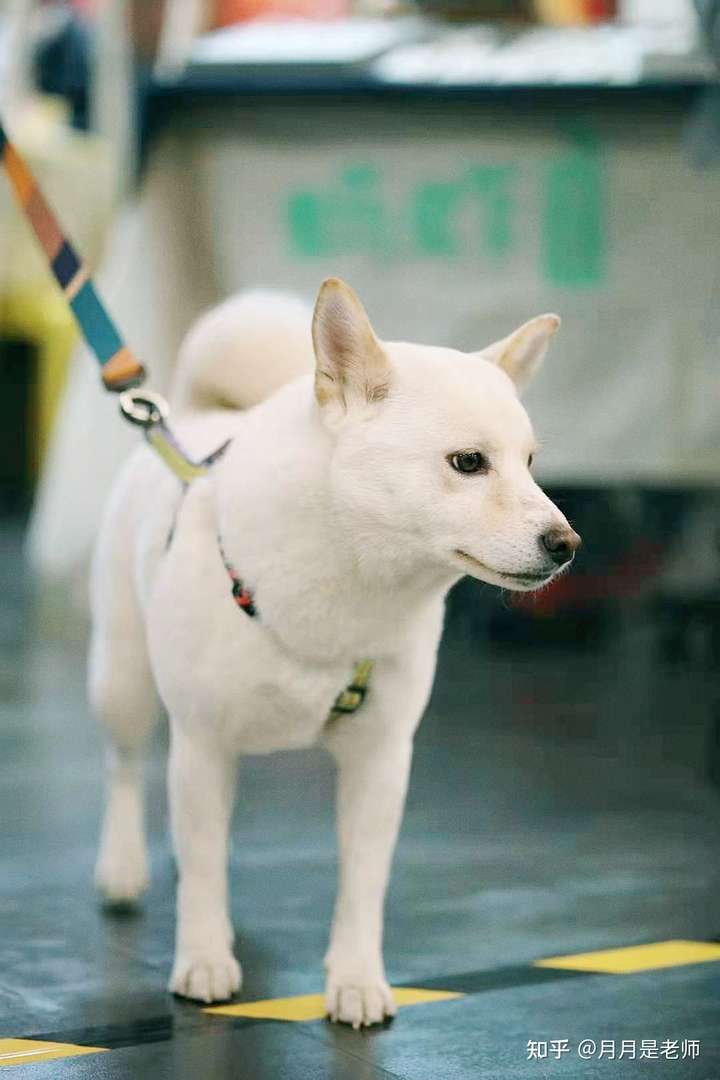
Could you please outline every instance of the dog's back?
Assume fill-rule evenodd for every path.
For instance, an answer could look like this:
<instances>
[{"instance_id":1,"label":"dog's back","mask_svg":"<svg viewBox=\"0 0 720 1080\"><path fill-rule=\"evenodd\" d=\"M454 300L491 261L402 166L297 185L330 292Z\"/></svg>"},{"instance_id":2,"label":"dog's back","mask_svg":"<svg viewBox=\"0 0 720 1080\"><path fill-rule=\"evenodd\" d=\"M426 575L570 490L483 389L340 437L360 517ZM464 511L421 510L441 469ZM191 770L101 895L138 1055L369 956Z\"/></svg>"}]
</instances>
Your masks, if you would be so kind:
<instances>
[{"instance_id":1,"label":"dog's back","mask_svg":"<svg viewBox=\"0 0 720 1080\"><path fill-rule=\"evenodd\" d=\"M178 411L194 411L221 408L246 409L262 401L286 383L313 369L314 363L311 334L312 309L299 298L279 292L257 290L236 295L201 317L189 332L180 350L173 392L173 404Z\"/></svg>"}]
</instances>

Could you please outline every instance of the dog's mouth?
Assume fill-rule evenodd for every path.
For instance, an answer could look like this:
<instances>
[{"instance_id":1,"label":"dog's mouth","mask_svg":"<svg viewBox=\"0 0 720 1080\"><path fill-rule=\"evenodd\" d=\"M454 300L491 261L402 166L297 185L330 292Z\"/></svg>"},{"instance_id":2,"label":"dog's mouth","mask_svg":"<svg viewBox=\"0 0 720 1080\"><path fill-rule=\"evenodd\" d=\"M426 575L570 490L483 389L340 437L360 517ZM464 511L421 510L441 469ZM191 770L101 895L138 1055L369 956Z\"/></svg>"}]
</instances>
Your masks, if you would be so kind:
<instances>
[{"instance_id":1,"label":"dog's mouth","mask_svg":"<svg viewBox=\"0 0 720 1080\"><path fill-rule=\"evenodd\" d=\"M474 557L459 549L455 549L454 554L461 559L473 565L477 570L514 583L520 586L537 587L548 582L554 576L555 570L543 573L534 573L530 572L520 573L512 573L498 570L484 564Z\"/></svg>"}]
</instances>

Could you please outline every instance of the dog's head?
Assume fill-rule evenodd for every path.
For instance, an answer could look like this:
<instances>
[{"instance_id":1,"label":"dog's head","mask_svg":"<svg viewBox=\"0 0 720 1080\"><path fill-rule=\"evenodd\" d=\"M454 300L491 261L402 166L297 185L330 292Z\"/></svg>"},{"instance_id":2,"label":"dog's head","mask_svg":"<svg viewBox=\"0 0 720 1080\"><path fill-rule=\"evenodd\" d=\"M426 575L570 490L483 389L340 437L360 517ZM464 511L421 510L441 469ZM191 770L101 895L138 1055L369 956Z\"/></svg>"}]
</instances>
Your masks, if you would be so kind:
<instances>
[{"instance_id":1,"label":"dog's head","mask_svg":"<svg viewBox=\"0 0 720 1080\"><path fill-rule=\"evenodd\" d=\"M329 278L320 289L312 324L316 361L315 394L322 420L332 437L331 479L338 512L350 522L352 534L375 546L375 552L395 564L400 560L410 568L426 562L509 589L525 591L544 585L571 561L581 540L560 511L534 481L531 470L536 445L530 421L517 396L538 370L559 323L557 315L539 315L499 342L471 354L443 348L378 341L360 301L345 283Z\"/></svg>"}]
</instances>

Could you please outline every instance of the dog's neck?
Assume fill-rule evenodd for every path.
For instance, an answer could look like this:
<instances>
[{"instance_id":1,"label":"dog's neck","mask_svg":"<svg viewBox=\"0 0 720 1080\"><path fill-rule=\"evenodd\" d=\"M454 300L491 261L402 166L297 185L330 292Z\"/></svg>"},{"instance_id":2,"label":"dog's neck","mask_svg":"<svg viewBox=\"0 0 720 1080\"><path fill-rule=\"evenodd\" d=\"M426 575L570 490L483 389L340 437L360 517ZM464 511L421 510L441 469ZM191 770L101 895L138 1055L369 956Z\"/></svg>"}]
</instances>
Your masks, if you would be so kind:
<instances>
[{"instance_id":1,"label":"dog's neck","mask_svg":"<svg viewBox=\"0 0 720 1080\"><path fill-rule=\"evenodd\" d=\"M437 607L459 574L439 565L402 535L389 535L368 522L340 512L334 500L329 471L328 437L309 409L299 410L290 393L278 402L270 401L247 416L224 461L218 466L216 511L224 548L243 580L255 591L261 619L281 628L288 640L307 639L313 652L321 647L327 653L357 648L364 654L383 635L398 637L429 609Z\"/></svg>"}]
</instances>

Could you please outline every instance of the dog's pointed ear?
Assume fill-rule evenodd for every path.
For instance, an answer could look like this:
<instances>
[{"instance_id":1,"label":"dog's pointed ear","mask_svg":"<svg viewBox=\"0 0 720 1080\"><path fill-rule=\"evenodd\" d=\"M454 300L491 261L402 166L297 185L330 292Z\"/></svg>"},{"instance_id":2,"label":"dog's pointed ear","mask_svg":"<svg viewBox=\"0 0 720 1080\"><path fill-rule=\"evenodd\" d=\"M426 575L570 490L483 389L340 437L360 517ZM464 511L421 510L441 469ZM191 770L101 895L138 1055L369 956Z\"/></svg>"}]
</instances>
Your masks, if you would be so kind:
<instances>
[{"instance_id":1,"label":"dog's pointed ear","mask_svg":"<svg viewBox=\"0 0 720 1080\"><path fill-rule=\"evenodd\" d=\"M560 326L560 317L555 314L544 314L531 319L507 337L482 350L479 355L500 367L514 382L520 393L525 389L540 367L548 350L549 342Z\"/></svg>"},{"instance_id":2,"label":"dog's pointed ear","mask_svg":"<svg viewBox=\"0 0 720 1080\"><path fill-rule=\"evenodd\" d=\"M382 400L388 393L391 371L389 360L375 335L363 306L351 288L339 279L329 278L323 282L318 295L313 316L312 333L316 360L315 395L320 406L334 404L344 411L353 404L366 404Z\"/></svg>"}]
</instances>

